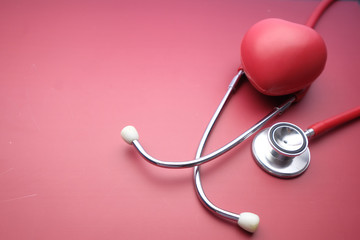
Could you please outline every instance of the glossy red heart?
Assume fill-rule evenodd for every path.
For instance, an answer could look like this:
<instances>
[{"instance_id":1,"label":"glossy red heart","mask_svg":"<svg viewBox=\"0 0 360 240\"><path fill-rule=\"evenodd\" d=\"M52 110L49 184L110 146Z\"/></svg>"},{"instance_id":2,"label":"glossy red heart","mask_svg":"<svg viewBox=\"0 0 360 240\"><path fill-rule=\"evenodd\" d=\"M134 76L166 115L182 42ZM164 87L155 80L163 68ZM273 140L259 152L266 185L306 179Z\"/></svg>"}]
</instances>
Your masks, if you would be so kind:
<instances>
[{"instance_id":1,"label":"glossy red heart","mask_svg":"<svg viewBox=\"0 0 360 240\"><path fill-rule=\"evenodd\" d=\"M314 30L307 26L279 19L266 19L257 23L248 30L243 39L241 45L241 56L242 66L247 77L254 87L264 94L273 96L284 95L296 92L309 86L320 74L325 66L327 55L325 43L321 36Z\"/></svg>"}]
</instances>

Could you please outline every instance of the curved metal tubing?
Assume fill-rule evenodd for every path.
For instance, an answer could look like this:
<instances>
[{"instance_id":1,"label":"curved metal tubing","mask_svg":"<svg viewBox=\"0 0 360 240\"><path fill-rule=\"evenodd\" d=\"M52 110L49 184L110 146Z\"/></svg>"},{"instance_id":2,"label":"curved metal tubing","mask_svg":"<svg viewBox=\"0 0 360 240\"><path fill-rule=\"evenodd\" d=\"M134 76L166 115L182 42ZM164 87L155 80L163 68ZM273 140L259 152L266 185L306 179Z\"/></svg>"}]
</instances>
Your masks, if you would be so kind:
<instances>
[{"instance_id":1,"label":"curved metal tubing","mask_svg":"<svg viewBox=\"0 0 360 240\"><path fill-rule=\"evenodd\" d=\"M214 205L207 197L202 187L200 171L200 166L194 166L194 182L197 194L199 199L206 208L213 213L219 217L232 221L237 222L239 219L239 214L234 213L220 208ZM291 97L286 103L281 106L276 108L267 116L260 121L247 131L241 135L237 139L236 144L240 143L256 132L268 121L279 114L286 110L295 101L296 97ZM201 160L207 156L201 157L201 155L207 139L213 127L225 104L229 98L231 93L233 89L229 88L219 105L209 123L203 135L198 148L196 155L196 159Z\"/></svg>"},{"instance_id":2,"label":"curved metal tubing","mask_svg":"<svg viewBox=\"0 0 360 240\"><path fill-rule=\"evenodd\" d=\"M235 139L224 146L207 155L200 157L197 159L186 161L178 162L174 162L162 161L157 159L153 157L145 151L138 140L134 140L133 144L139 152L146 160L155 165L160 167L167 168L185 168L197 166L209 161L221 155L235 147L261 128L265 123L274 117L280 114L284 111L297 99L293 97L281 106L276 108L269 114L253 126L248 130ZM232 90L230 87L225 96L224 100L226 101ZM215 115L217 115L221 112L216 111ZM222 101L219 105L223 105Z\"/></svg>"}]
</instances>

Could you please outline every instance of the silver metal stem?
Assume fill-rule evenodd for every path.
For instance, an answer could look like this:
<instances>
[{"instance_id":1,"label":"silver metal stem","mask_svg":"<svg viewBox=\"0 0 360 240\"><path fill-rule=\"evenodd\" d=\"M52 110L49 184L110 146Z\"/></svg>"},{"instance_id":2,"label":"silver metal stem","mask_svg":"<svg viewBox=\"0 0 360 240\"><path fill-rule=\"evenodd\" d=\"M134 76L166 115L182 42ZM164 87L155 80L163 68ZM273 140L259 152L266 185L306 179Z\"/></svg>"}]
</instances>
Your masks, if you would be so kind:
<instances>
[{"instance_id":1,"label":"silver metal stem","mask_svg":"<svg viewBox=\"0 0 360 240\"><path fill-rule=\"evenodd\" d=\"M200 170L200 166L194 166L194 182L196 191L199 198L203 205L210 211L219 217L224 218L224 219L237 222L239 218L239 214L234 213L220 208L214 205L207 197L203 189L201 181ZM277 108L267 116L235 140L237 145L238 144L243 141L257 131L268 121L275 116L283 112L295 101L295 97L293 97L284 104ZM200 159L204 147L207 139L222 109L229 98L230 95L228 90L215 112L208 125L204 133L199 145L196 155L196 159Z\"/></svg>"},{"instance_id":2,"label":"silver metal stem","mask_svg":"<svg viewBox=\"0 0 360 240\"><path fill-rule=\"evenodd\" d=\"M309 139L315 135L315 131L311 128L308 129L304 131L306 132L304 132L305 134L308 138Z\"/></svg>"},{"instance_id":3,"label":"silver metal stem","mask_svg":"<svg viewBox=\"0 0 360 240\"><path fill-rule=\"evenodd\" d=\"M233 91L239 82L241 77L244 73L243 70L240 70L234 77L230 83L228 89L231 91L229 92Z\"/></svg>"}]
</instances>

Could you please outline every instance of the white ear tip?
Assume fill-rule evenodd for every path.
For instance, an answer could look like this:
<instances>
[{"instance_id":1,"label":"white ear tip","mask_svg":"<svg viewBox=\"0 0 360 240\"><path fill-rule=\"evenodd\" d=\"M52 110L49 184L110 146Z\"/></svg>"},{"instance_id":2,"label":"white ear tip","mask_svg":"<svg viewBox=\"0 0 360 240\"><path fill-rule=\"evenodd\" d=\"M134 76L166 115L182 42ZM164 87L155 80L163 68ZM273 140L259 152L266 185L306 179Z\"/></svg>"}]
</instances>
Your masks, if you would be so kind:
<instances>
[{"instance_id":1,"label":"white ear tip","mask_svg":"<svg viewBox=\"0 0 360 240\"><path fill-rule=\"evenodd\" d=\"M259 216L253 213L248 212L244 212L239 215L238 224L240 227L249 232L253 233L257 230L260 220Z\"/></svg>"},{"instance_id":2,"label":"white ear tip","mask_svg":"<svg viewBox=\"0 0 360 240\"><path fill-rule=\"evenodd\" d=\"M139 136L137 130L132 126L127 126L123 128L121 132L121 135L124 140L125 141L129 144L132 144L133 141L139 139Z\"/></svg>"}]
</instances>

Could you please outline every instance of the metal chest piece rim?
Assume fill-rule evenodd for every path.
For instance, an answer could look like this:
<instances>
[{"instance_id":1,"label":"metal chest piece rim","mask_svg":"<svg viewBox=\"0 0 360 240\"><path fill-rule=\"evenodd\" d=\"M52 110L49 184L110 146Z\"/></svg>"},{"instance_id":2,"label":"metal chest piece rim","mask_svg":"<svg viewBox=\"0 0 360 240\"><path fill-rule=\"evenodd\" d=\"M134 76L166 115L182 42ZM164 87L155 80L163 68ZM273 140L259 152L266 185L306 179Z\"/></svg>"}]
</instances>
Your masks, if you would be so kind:
<instances>
[{"instance_id":1,"label":"metal chest piece rim","mask_svg":"<svg viewBox=\"0 0 360 240\"><path fill-rule=\"evenodd\" d=\"M252 145L252 153L257 164L266 172L274 176L281 178L294 178L306 171L310 163L310 152L308 148L308 140L304 132L294 124L281 122L276 124L269 128L265 129L255 136Z\"/></svg>"}]
</instances>

